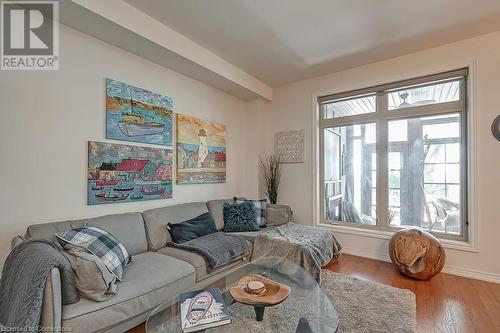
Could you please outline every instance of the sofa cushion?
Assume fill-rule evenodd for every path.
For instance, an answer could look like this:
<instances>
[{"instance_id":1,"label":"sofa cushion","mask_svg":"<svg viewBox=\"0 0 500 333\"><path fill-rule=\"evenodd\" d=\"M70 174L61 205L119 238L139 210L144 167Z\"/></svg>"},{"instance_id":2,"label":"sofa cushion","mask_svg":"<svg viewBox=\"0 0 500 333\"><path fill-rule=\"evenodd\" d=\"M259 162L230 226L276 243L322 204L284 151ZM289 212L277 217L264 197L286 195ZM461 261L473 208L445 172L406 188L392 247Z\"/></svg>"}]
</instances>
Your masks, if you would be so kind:
<instances>
[{"instance_id":1,"label":"sofa cushion","mask_svg":"<svg viewBox=\"0 0 500 333\"><path fill-rule=\"evenodd\" d=\"M147 251L147 245L146 234L144 226L144 222L140 213L126 213L124 214L116 214L87 219L73 220L66 221L32 225L28 227L26 236L35 239L44 239L53 242L55 239L55 233L67 231L76 228L83 227L86 222L89 225L102 228L114 235L124 246L131 255L142 253Z\"/></svg>"},{"instance_id":2,"label":"sofa cushion","mask_svg":"<svg viewBox=\"0 0 500 333\"><path fill-rule=\"evenodd\" d=\"M226 203L232 203L235 201L232 199L220 199L218 200L213 200L209 201L206 203L209 210L213 218L216 225L218 231L219 231L223 230L224 226L223 207L225 202Z\"/></svg>"},{"instance_id":3,"label":"sofa cushion","mask_svg":"<svg viewBox=\"0 0 500 333\"><path fill-rule=\"evenodd\" d=\"M151 250L155 251L165 246L167 242L172 241L172 239L166 227L170 223L179 223L196 217L208 212L206 204L202 202L195 202L191 203L181 204L176 205L153 209L143 212L143 216L145 223L148 244L150 249Z\"/></svg>"},{"instance_id":4,"label":"sofa cushion","mask_svg":"<svg viewBox=\"0 0 500 333\"><path fill-rule=\"evenodd\" d=\"M194 268L186 262L156 252L146 252L133 257L133 262L124 273L122 282L117 284L117 294L109 300L102 302L96 302L82 298L79 303L63 306L62 326L72 327L72 332L87 332L100 331L119 324L141 314L149 311L163 302L175 297L180 293L194 286L195 282L195 275Z\"/></svg>"},{"instance_id":5,"label":"sofa cushion","mask_svg":"<svg viewBox=\"0 0 500 333\"><path fill-rule=\"evenodd\" d=\"M189 220L179 223L169 223L167 227L174 242L177 243L181 243L189 241L198 237L217 232L216 226L210 213L208 212Z\"/></svg>"},{"instance_id":6,"label":"sofa cushion","mask_svg":"<svg viewBox=\"0 0 500 333\"><path fill-rule=\"evenodd\" d=\"M201 255L191 252L176 248L170 247L165 247L157 251L157 252L167 256L173 257L186 262L190 264L194 267L196 274L196 281L198 282L203 280L209 277L223 272L232 268L240 265L249 261L251 257L246 257L240 260L230 263L208 273L207 268L207 264L205 260Z\"/></svg>"}]
</instances>

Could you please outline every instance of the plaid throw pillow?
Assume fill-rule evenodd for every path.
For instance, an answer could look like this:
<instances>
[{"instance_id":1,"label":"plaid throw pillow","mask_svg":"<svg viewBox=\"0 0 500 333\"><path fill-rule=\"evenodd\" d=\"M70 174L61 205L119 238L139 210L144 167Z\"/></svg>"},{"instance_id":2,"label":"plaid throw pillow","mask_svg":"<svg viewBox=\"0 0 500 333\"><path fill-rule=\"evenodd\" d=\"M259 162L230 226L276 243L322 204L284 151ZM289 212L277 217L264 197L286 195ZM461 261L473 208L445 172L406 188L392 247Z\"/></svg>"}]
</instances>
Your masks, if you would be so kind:
<instances>
[{"instance_id":1,"label":"plaid throw pillow","mask_svg":"<svg viewBox=\"0 0 500 333\"><path fill-rule=\"evenodd\" d=\"M85 226L81 228L77 228L64 232L55 234L56 238L62 247L66 250L76 249L85 250L101 259L110 272L114 274L119 281L121 281L124 268L132 261L132 257L128 253L124 246L111 234L104 230L97 227Z\"/></svg>"},{"instance_id":2,"label":"plaid throw pillow","mask_svg":"<svg viewBox=\"0 0 500 333\"><path fill-rule=\"evenodd\" d=\"M267 206L268 204L266 199L256 200L248 200L244 198L235 197L234 200L237 203L247 202L252 203L255 209L258 223L261 228L266 226L267 222L266 218L267 214Z\"/></svg>"}]
</instances>

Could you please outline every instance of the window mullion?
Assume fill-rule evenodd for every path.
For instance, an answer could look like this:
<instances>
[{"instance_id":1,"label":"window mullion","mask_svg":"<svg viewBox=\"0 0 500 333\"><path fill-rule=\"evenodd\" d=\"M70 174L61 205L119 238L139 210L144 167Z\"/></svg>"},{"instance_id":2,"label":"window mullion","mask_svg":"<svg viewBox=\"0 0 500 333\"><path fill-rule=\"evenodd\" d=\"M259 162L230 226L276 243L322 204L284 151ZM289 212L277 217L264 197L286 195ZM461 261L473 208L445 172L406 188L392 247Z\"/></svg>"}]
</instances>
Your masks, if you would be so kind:
<instances>
[{"instance_id":1,"label":"window mullion","mask_svg":"<svg viewBox=\"0 0 500 333\"><path fill-rule=\"evenodd\" d=\"M461 101L456 101L452 102L446 102L435 104L416 106L409 107L398 109L381 111L386 119L401 119L411 117L425 116L436 115L441 115L447 113L454 113L461 112L463 108Z\"/></svg>"},{"instance_id":2,"label":"window mullion","mask_svg":"<svg viewBox=\"0 0 500 333\"><path fill-rule=\"evenodd\" d=\"M325 129L321 128L319 130L319 136L320 152L319 157L320 169L319 167L320 173L320 201L319 199L320 205L320 215L319 219L320 223L322 222L325 217L325 160L324 133ZM321 105L320 112L324 112L324 106Z\"/></svg>"},{"instance_id":3,"label":"window mullion","mask_svg":"<svg viewBox=\"0 0 500 333\"><path fill-rule=\"evenodd\" d=\"M377 215L377 224L378 228L383 230L388 228L388 218L389 214L388 199L388 122L383 116L388 107L388 99L386 93L377 94L377 112L376 131L377 139L376 143L377 149L377 170L376 199L377 205L376 209Z\"/></svg>"},{"instance_id":4,"label":"window mullion","mask_svg":"<svg viewBox=\"0 0 500 333\"><path fill-rule=\"evenodd\" d=\"M336 118L324 119L320 120L320 127L324 128L337 127L346 126L365 123L372 122L377 118L373 113L367 113L365 114L361 114Z\"/></svg>"},{"instance_id":5,"label":"window mullion","mask_svg":"<svg viewBox=\"0 0 500 333\"><path fill-rule=\"evenodd\" d=\"M460 184L461 200L460 204L461 214L461 236L466 239L469 235L469 216L468 193L467 185L468 183L468 172L469 168L468 161L469 160L468 153L468 122L469 124L468 115L466 112L467 105L466 104L467 101L465 97L467 94L467 84L465 80L462 80L460 88L461 89L462 103L462 111L460 114L460 122L461 126L460 141L461 152L460 157L461 172L460 177Z\"/></svg>"}]
</instances>

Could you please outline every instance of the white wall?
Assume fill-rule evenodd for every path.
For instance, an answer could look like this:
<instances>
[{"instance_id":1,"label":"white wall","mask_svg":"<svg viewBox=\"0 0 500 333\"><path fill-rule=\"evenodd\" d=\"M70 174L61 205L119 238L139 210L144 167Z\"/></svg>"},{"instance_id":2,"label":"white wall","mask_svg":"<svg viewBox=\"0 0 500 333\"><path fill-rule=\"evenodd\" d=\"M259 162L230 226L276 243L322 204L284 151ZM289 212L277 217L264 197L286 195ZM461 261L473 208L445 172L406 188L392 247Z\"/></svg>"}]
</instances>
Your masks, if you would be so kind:
<instances>
[{"instance_id":1,"label":"white wall","mask_svg":"<svg viewBox=\"0 0 500 333\"><path fill-rule=\"evenodd\" d=\"M257 193L241 181L245 176L247 166L246 157L247 126L246 121L247 103L209 86L157 65L62 25L60 39L60 71L0 71L0 152L1 160L0 178L0 266L9 251L11 238L17 234L24 234L27 225L45 222L98 216L106 214L142 210L181 202L198 201ZM191 185L174 186L173 199L91 206L86 206L87 140L105 141L105 77L112 78L156 92L174 97L174 111L195 116L225 124L227 129L227 182L223 184Z\"/></svg>"},{"instance_id":2,"label":"white wall","mask_svg":"<svg viewBox=\"0 0 500 333\"><path fill-rule=\"evenodd\" d=\"M272 148L273 133L281 130L306 129L305 164L283 164L283 177L279 201L292 206L296 222L312 224L312 174L312 129L313 95L340 92L443 71L474 63L476 67L474 82L477 125L477 136L473 138L477 149L477 199L478 253L447 249L447 266L449 271L500 281L500 264L498 260L500 249L500 207L498 203L500 184L500 145L490 133L490 123L499 112L500 52L500 33L491 34L313 79L298 82L275 89L273 103L258 101L246 103L220 91L61 25L61 70L53 72L16 72L0 71L0 157L0 266L9 250L11 237L23 233L29 224L97 216L105 214L140 210L183 202L241 195L252 197L262 196L262 184L258 183L258 157ZM94 206L86 206L87 140L105 141L105 124L104 101L106 76L174 97L175 112L188 114L223 123L227 125L227 180L226 184L174 186L174 199ZM335 232L345 249L355 254L387 259L387 239Z\"/></svg>"},{"instance_id":3,"label":"white wall","mask_svg":"<svg viewBox=\"0 0 500 333\"><path fill-rule=\"evenodd\" d=\"M478 229L478 252L447 249L447 263L448 271L470 276L475 276L500 282L500 262L498 258L500 251L500 143L495 140L490 131L491 122L500 112L500 32L467 40L340 72L283 86L274 90L273 102L266 105L267 110L265 122L269 128L266 139L268 148L272 147L272 134L277 131L304 128L306 132L305 164L284 164L282 187L279 201L292 205L296 220L301 223L312 224L313 206L312 198L313 174L312 149L313 111L313 96L346 91L441 72L466 66L475 62L476 66L472 84L475 91L475 112L477 123L477 135L472 139L477 149L477 175L475 179L477 190L476 222ZM388 240L349 234L337 230L336 235L341 243L349 252L374 258L387 259Z\"/></svg>"}]
</instances>

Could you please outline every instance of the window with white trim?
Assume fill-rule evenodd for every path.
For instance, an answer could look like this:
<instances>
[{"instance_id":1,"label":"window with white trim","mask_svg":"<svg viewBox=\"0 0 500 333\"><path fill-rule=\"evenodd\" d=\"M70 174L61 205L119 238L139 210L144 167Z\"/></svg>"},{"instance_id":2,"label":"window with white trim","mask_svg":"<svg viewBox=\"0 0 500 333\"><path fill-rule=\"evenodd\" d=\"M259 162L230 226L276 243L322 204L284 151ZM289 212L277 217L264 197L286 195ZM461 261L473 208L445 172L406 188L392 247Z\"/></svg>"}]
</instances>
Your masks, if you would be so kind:
<instances>
[{"instance_id":1,"label":"window with white trim","mask_svg":"<svg viewBox=\"0 0 500 333\"><path fill-rule=\"evenodd\" d=\"M467 128L466 87L467 69L466 69L345 93L326 96L318 98L320 113L320 180L322 223L339 224L357 227L385 230L414 226L428 230L438 237L462 240L467 240Z\"/></svg>"}]
</instances>

